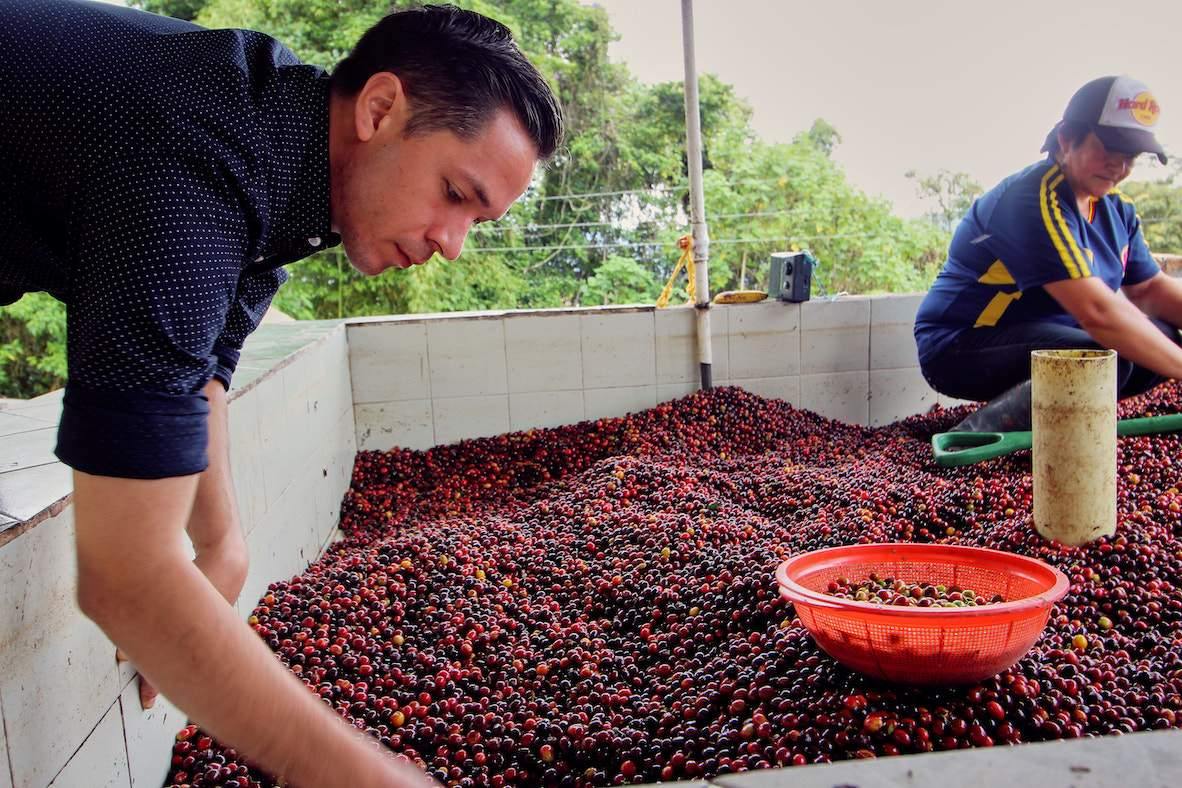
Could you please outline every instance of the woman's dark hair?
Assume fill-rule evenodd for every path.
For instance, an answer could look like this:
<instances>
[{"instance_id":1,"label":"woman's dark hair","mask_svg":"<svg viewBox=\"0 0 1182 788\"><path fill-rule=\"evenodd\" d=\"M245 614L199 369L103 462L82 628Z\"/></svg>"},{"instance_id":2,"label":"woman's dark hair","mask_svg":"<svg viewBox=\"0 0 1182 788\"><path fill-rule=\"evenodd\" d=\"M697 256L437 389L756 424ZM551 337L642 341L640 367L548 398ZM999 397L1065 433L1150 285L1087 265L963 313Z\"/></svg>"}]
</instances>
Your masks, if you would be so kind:
<instances>
[{"instance_id":1,"label":"woman's dark hair","mask_svg":"<svg viewBox=\"0 0 1182 788\"><path fill-rule=\"evenodd\" d=\"M1083 141L1092 130L1091 125L1077 121L1062 121L1052 129L1046 140L1044 150L1048 151L1048 157L1054 160L1060 151L1058 140L1059 132L1073 145L1077 145Z\"/></svg>"},{"instance_id":2,"label":"woman's dark hair","mask_svg":"<svg viewBox=\"0 0 1182 788\"><path fill-rule=\"evenodd\" d=\"M541 160L549 159L561 143L563 134L562 110L550 87L513 41L510 29L493 19L450 5L428 5L387 15L365 33L348 56L338 64L331 77L332 91L341 96L356 96L374 73L391 72L400 78L412 111L406 130L407 135L447 129L468 140L476 137L502 106L513 111L532 138Z\"/></svg>"}]
</instances>

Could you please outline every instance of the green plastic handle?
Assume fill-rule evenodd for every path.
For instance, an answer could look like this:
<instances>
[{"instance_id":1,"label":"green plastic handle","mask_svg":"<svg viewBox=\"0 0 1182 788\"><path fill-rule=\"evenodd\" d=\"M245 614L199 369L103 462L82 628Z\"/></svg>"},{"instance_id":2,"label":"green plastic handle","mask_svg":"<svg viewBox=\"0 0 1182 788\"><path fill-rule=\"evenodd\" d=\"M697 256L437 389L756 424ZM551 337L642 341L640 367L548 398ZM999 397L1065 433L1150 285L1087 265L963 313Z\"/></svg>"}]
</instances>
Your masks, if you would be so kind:
<instances>
[{"instance_id":1,"label":"green plastic handle","mask_svg":"<svg viewBox=\"0 0 1182 788\"><path fill-rule=\"evenodd\" d=\"M1119 436L1129 436L1164 433L1182 430L1182 414L1169 414L1164 415L1121 420L1117 422L1117 431Z\"/></svg>"},{"instance_id":2,"label":"green plastic handle","mask_svg":"<svg viewBox=\"0 0 1182 788\"><path fill-rule=\"evenodd\" d=\"M935 434L932 438L932 445L937 464L944 467L962 466L1001 456L1032 447L1032 434L1029 430L1016 432L948 432Z\"/></svg>"},{"instance_id":3,"label":"green plastic handle","mask_svg":"<svg viewBox=\"0 0 1182 788\"><path fill-rule=\"evenodd\" d=\"M932 435L932 446L937 464L943 467L950 467L967 465L1032 447L1032 433L1028 431L1011 432L949 432ZM1155 434L1182 430L1182 414L1165 415L1121 420L1117 422L1117 435L1124 436Z\"/></svg>"}]
</instances>

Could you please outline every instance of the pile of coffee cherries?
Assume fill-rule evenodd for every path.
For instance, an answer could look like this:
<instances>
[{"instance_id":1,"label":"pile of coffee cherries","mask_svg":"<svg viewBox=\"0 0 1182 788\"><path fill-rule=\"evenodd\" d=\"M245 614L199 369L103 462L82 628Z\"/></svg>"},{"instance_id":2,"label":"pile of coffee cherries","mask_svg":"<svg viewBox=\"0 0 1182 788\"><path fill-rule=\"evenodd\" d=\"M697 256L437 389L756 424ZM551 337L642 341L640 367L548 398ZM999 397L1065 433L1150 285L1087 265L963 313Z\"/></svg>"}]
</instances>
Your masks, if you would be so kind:
<instances>
[{"instance_id":1,"label":"pile of coffee cherries","mask_svg":"<svg viewBox=\"0 0 1182 788\"><path fill-rule=\"evenodd\" d=\"M971 607L998 603L1006 601L999 593L990 597L980 596L970 589L922 582L912 583L889 577L881 578L872 572L866 580L855 583L841 576L828 584L826 593L837 598L880 605L913 607Z\"/></svg>"},{"instance_id":2,"label":"pile of coffee cherries","mask_svg":"<svg viewBox=\"0 0 1182 788\"><path fill-rule=\"evenodd\" d=\"M1179 727L1182 710L1182 443L1175 435L1127 437L1119 441L1119 523L1116 535L1077 549L1043 541L1032 528L1029 452L960 468L936 467L928 440L963 417L965 410L939 410L876 430L844 424L733 388L723 387L628 416L464 442L425 451L361 452L342 508L345 538L300 576L270 585L249 624L287 667L336 712L443 783L455 785L600 785L705 778L753 769ZM1032 651L1011 669L973 686L920 689L879 683L849 671L821 652L777 592L773 571L787 557L828 546L898 541L982 546L1037 557L1064 570L1072 584ZM191 726L178 735L169 783L196 786L276 786L282 776L266 775ZM1122 405L1122 417L1182 411L1182 391L1172 383Z\"/></svg>"}]
</instances>

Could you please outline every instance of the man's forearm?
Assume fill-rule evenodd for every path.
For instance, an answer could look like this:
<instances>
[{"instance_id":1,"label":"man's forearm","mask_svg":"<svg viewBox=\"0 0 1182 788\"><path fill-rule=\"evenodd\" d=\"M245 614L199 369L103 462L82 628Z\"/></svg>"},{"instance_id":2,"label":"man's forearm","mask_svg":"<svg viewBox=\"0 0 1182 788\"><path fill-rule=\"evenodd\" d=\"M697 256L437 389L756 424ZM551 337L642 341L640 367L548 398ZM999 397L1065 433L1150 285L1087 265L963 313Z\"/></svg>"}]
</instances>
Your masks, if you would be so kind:
<instances>
[{"instance_id":1,"label":"man's forearm","mask_svg":"<svg viewBox=\"0 0 1182 788\"><path fill-rule=\"evenodd\" d=\"M236 602L246 578L247 566L247 549L241 528L230 467L227 393L220 381L213 379L204 388L210 407L208 426L208 468L199 475L194 502L186 527L195 549L197 566L232 605Z\"/></svg>"},{"instance_id":2,"label":"man's forearm","mask_svg":"<svg viewBox=\"0 0 1182 788\"><path fill-rule=\"evenodd\" d=\"M360 738L286 670L186 556L179 537L195 493L196 477L150 481L115 479L75 473L75 510L79 571L79 600L84 610L135 663L143 674L195 721L266 769L302 786L393 786L425 782L425 776L410 767L397 767Z\"/></svg>"}]
</instances>

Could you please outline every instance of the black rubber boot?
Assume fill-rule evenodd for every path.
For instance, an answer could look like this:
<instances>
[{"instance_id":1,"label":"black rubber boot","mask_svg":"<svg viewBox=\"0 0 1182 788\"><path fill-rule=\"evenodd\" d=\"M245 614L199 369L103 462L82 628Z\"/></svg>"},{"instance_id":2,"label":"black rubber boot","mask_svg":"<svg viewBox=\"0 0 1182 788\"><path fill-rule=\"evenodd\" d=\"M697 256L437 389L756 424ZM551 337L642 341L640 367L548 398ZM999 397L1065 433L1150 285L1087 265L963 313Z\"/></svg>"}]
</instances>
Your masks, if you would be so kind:
<instances>
[{"instance_id":1,"label":"black rubber boot","mask_svg":"<svg viewBox=\"0 0 1182 788\"><path fill-rule=\"evenodd\" d=\"M1032 416L1031 381L1027 380L1005 392L987 403L952 428L951 431L987 432L1031 431Z\"/></svg>"}]
</instances>

